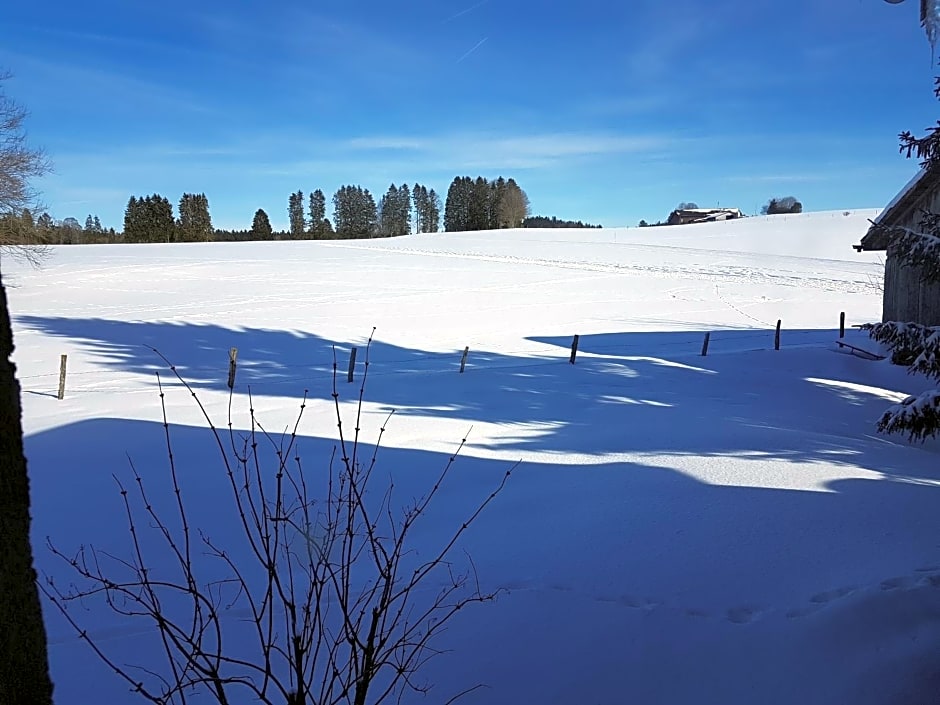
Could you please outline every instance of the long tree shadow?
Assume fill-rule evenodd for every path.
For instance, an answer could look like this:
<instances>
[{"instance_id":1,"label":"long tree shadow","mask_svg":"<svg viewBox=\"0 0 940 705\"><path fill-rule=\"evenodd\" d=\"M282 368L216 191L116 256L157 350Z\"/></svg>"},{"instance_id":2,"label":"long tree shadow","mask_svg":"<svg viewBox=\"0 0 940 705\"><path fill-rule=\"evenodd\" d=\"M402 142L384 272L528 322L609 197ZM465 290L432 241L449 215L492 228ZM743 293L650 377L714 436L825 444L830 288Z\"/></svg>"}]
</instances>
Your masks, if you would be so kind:
<instances>
[{"instance_id":1,"label":"long tree shadow","mask_svg":"<svg viewBox=\"0 0 940 705\"><path fill-rule=\"evenodd\" d=\"M906 477L930 465L917 449L872 439L875 421L891 401L891 391L915 392L920 381L889 365L876 364L828 350L836 333L816 330L785 331L783 350L773 351L773 331L733 330L714 332L708 357L699 355L703 331L624 333L582 336L576 365L568 364L569 339L550 337L532 338L546 347L542 355L471 351L466 372L459 375L460 351L444 353L395 346L378 339L372 343L366 400L404 415L447 418L503 425L501 433L480 445L491 450L573 453L599 458L622 453L709 456L750 456L843 464ZM295 397L306 388L314 398L329 398L335 358L344 377L348 352L353 345L360 348L357 378L363 373L364 341L331 341L306 332L257 329L232 329L214 325L134 322L94 319L19 317L16 325L78 342L104 369L149 376L166 365L148 346L159 349L197 389L226 390L228 348L238 347L237 393L250 386L256 395ZM859 344L868 340L862 333L851 331Z\"/></svg>"},{"instance_id":2,"label":"long tree shadow","mask_svg":"<svg viewBox=\"0 0 940 705\"><path fill-rule=\"evenodd\" d=\"M470 702L521 702L528 695L549 703L574 663L590 664L593 675L578 686L596 702L626 693L647 702L656 689L674 703L695 700L679 686L722 693L732 703L748 692L774 692L767 702L813 702L814 687L851 680L832 662L821 662L815 650L801 647L802 630L835 594L881 594L881 583L911 575L910 590L934 575L916 572L932 554L940 522L937 482L884 482L871 479L838 480L814 492L707 484L667 466L617 461L588 466L525 463L457 547L471 556L485 586L508 590L496 605L474 609L448 631L441 646L456 652L435 662L431 672L441 694L485 681L490 687ZM163 427L152 422L97 418L47 430L25 439L33 489L34 543L40 547L49 535L63 551L88 543L120 556L131 556L126 520L114 476L132 488L131 461L144 478L152 506L172 516L176 501L170 483ZM232 549L233 560L252 560L247 547L237 548L238 526L219 453L207 428L170 425L174 456L192 525ZM132 702L135 696L107 670L50 605L45 605L54 681L63 702ZM493 487L507 468L507 462L464 456L415 535L414 550L427 553ZM392 477L402 505L427 491L448 459L446 454L390 447L380 451L374 490L381 493ZM156 670L160 654L143 645L151 634L90 601L75 615L123 663L143 662ZM706 682L691 677L664 684L646 665L654 653L668 671L687 670L690 663L734 653L734 674L719 659ZM334 443L333 439L301 437L297 448L311 482L322 481ZM863 659L876 659L877 634L853 634L852 644L843 644L840 660L852 674L865 671ZM36 568L67 584L71 569L40 549ZM783 636L770 641L750 620L780 621ZM261 449L263 461L272 471L276 461L271 447ZM786 662L787 685L771 676ZM155 576L168 566L152 564ZM686 620L663 631L662 624Z\"/></svg>"}]
</instances>

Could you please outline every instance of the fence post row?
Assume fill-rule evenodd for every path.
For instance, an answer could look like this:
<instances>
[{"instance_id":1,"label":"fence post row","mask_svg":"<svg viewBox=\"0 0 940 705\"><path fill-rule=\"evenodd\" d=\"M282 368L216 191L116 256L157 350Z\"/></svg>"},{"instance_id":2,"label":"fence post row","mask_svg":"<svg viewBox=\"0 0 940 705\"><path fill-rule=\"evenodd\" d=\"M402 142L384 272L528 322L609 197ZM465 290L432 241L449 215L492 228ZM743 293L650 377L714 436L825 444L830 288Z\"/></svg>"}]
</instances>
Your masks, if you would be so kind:
<instances>
[{"instance_id":1,"label":"fence post row","mask_svg":"<svg viewBox=\"0 0 940 705\"><path fill-rule=\"evenodd\" d=\"M229 352L229 365L227 385L230 390L234 388L237 366L237 347L232 347ZM63 400L65 395L67 364L67 355L62 353L60 361L60 370L58 394L58 399ZM354 374L357 355L357 347L351 347L347 378L349 383L354 382ZM575 334L571 345L570 364L575 364L581 335ZM776 323L774 349L780 351L782 320L778 319ZM465 346L461 358L459 372L464 374L469 353L469 346ZM704 335L701 356L707 356L709 348L711 331L707 331ZM839 335L840 339L845 337L845 312L840 312Z\"/></svg>"},{"instance_id":2,"label":"fence post row","mask_svg":"<svg viewBox=\"0 0 940 705\"><path fill-rule=\"evenodd\" d=\"M57 396L59 400L63 400L65 395L67 362L67 355L62 353L60 360L60 371L58 392Z\"/></svg>"}]
</instances>

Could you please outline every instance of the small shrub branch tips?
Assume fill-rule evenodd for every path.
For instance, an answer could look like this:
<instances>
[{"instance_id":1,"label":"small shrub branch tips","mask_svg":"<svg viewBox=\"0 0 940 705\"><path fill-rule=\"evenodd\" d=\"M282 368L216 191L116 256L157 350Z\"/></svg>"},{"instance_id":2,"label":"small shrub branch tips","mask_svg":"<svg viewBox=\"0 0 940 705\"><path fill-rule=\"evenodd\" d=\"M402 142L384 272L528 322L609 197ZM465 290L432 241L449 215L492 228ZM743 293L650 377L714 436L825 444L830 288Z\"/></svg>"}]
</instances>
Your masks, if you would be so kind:
<instances>
[{"instance_id":1,"label":"small shrub branch tips","mask_svg":"<svg viewBox=\"0 0 940 705\"><path fill-rule=\"evenodd\" d=\"M48 539L49 550L67 565L74 578L65 589L50 574L41 583L42 591L99 658L145 700L163 705L211 701L223 704L253 702L275 705L361 705L397 702L409 691L425 693L432 687L421 678L424 666L441 651L437 639L454 617L470 605L495 600L499 591L482 589L472 558L456 561L460 539L507 486L516 464L440 538L437 548L417 554L413 532L443 488L467 443L465 437L447 459L426 493L400 510L393 506L394 482L376 482L381 446L391 414L386 417L373 447L360 440L369 363L370 336L351 434L346 432L334 364L332 397L339 437L327 465L313 470L305 468L298 447L298 431L308 403L305 392L292 427L277 435L267 431L256 414L249 388L250 425L244 432L233 429L230 390L227 431L220 431L194 389L161 354L173 377L191 394L211 434L229 495L232 525L223 542L198 527L196 507L188 503L182 480L189 468L180 467L167 414L163 380L157 374L171 502L160 502L131 460L131 482L114 477L129 535L129 555L122 556L87 545L69 553ZM69 608L94 600L126 620L147 623L163 662L130 665L106 648ZM482 685L472 685L444 702L452 702Z\"/></svg>"}]
</instances>

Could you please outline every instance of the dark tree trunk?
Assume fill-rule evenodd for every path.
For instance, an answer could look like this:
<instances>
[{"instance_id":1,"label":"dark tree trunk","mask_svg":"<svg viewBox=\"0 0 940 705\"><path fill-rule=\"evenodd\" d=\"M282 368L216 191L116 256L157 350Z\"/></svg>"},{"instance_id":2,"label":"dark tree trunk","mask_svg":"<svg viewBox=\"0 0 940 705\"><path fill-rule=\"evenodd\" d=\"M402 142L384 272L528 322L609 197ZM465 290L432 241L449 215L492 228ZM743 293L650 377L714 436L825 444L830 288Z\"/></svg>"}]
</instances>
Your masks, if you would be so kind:
<instances>
[{"instance_id":1,"label":"dark tree trunk","mask_svg":"<svg viewBox=\"0 0 940 705\"><path fill-rule=\"evenodd\" d=\"M46 638L30 543L30 506L29 483L23 447L20 390L12 361L13 342L10 318L5 291L0 277L0 703L24 705L52 703L52 685L49 675Z\"/></svg>"}]
</instances>

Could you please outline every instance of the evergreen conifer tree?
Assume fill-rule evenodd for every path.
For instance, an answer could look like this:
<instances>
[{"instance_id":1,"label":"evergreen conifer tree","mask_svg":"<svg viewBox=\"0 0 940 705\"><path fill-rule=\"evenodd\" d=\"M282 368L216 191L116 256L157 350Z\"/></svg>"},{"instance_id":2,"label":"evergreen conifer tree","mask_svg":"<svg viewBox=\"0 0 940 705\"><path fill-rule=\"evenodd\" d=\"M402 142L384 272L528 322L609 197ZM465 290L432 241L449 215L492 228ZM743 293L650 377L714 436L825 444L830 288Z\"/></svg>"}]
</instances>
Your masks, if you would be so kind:
<instances>
[{"instance_id":1,"label":"evergreen conifer tree","mask_svg":"<svg viewBox=\"0 0 940 705\"><path fill-rule=\"evenodd\" d=\"M470 204L473 187L473 180L467 175L466 177L455 177L450 186L446 198L444 216L444 228L446 232L465 231L470 230Z\"/></svg>"},{"instance_id":2,"label":"evergreen conifer tree","mask_svg":"<svg viewBox=\"0 0 940 705\"><path fill-rule=\"evenodd\" d=\"M310 236L315 239L322 238L326 235L325 223L326 219L326 201L324 193L319 188L309 194L309 207L308 211L309 217L308 225Z\"/></svg>"},{"instance_id":3,"label":"evergreen conifer tree","mask_svg":"<svg viewBox=\"0 0 940 705\"><path fill-rule=\"evenodd\" d=\"M304 200L302 190L296 192L291 194L289 201L288 216L289 214L289 231L292 239L303 239L305 235L306 229L304 214Z\"/></svg>"},{"instance_id":4,"label":"evergreen conifer tree","mask_svg":"<svg viewBox=\"0 0 940 705\"><path fill-rule=\"evenodd\" d=\"M213 238L214 230L212 226L207 197L203 193L197 194L184 193L179 201L178 240L184 242L208 241Z\"/></svg>"},{"instance_id":5,"label":"evergreen conifer tree","mask_svg":"<svg viewBox=\"0 0 940 705\"><path fill-rule=\"evenodd\" d=\"M377 206L371 193L360 186L343 185L339 188L333 197L334 211L333 222L337 237L346 239L359 238L371 238L377 234L378 226L378 219Z\"/></svg>"},{"instance_id":6,"label":"evergreen conifer tree","mask_svg":"<svg viewBox=\"0 0 940 705\"><path fill-rule=\"evenodd\" d=\"M440 230L441 204L441 199L433 188L426 192L426 211L425 232L436 233ZM424 186L422 190L424 193Z\"/></svg>"},{"instance_id":7,"label":"evergreen conifer tree","mask_svg":"<svg viewBox=\"0 0 940 705\"><path fill-rule=\"evenodd\" d=\"M253 238L259 240L271 240L273 237L272 227L267 213L262 209L258 209L254 215L252 223L251 233Z\"/></svg>"},{"instance_id":8,"label":"evergreen conifer tree","mask_svg":"<svg viewBox=\"0 0 940 705\"><path fill-rule=\"evenodd\" d=\"M125 210L123 232L125 242L143 242L142 211L141 205L136 197L132 195L129 200ZM46 216L49 214L42 214Z\"/></svg>"},{"instance_id":9,"label":"evergreen conifer tree","mask_svg":"<svg viewBox=\"0 0 940 705\"><path fill-rule=\"evenodd\" d=\"M395 205L396 215L396 235L406 235L411 233L412 229L411 202L411 193L408 185L404 183L399 187Z\"/></svg>"},{"instance_id":10,"label":"evergreen conifer tree","mask_svg":"<svg viewBox=\"0 0 940 705\"><path fill-rule=\"evenodd\" d=\"M488 216L490 191L488 181L480 175L473 183L471 187L467 229L476 231L488 229Z\"/></svg>"},{"instance_id":11,"label":"evergreen conifer tree","mask_svg":"<svg viewBox=\"0 0 940 705\"><path fill-rule=\"evenodd\" d=\"M393 183L389 187L386 193L380 200L378 208L378 236L383 237L390 237L397 234L397 214L398 190L397 186Z\"/></svg>"}]
</instances>

